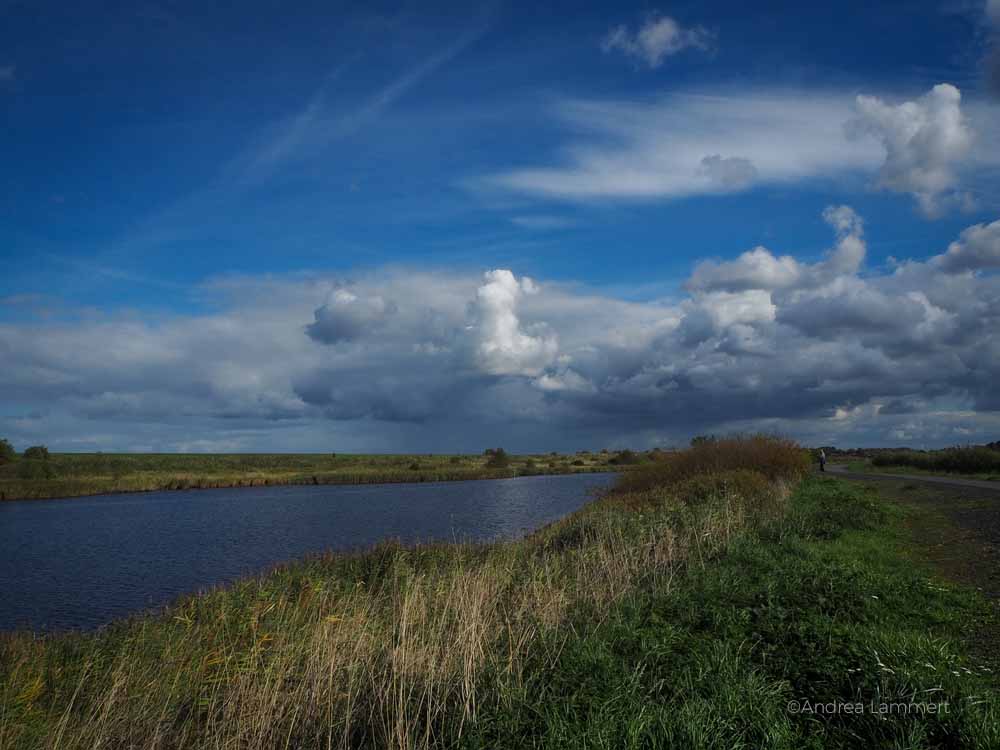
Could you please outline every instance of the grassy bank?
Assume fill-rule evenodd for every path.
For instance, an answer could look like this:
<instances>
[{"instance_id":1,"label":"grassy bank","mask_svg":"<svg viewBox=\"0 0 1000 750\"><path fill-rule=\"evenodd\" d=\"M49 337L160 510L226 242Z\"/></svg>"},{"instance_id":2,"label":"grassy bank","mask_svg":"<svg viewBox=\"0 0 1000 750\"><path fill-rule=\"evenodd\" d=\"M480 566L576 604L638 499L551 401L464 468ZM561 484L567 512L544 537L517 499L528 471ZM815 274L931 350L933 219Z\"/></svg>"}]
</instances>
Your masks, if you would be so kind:
<instances>
[{"instance_id":1,"label":"grassy bank","mask_svg":"<svg viewBox=\"0 0 1000 750\"><path fill-rule=\"evenodd\" d=\"M621 453L603 451L570 455L553 454L508 456L506 462L491 461L491 455L359 455L313 454L53 454L46 460L20 459L0 467L0 500L70 497L119 492L299 484L350 484L441 481L512 477L522 475L571 473L615 470L621 462Z\"/></svg>"},{"instance_id":2,"label":"grassy bank","mask_svg":"<svg viewBox=\"0 0 1000 750\"><path fill-rule=\"evenodd\" d=\"M976 595L934 582L903 554L898 514L861 489L833 480L805 479L807 465L795 445L760 438L708 444L627 476L618 490L523 541L482 546L440 545L406 549L388 543L364 554L314 558L209 594L183 600L163 615L123 622L94 634L38 637L23 633L0 639L0 748L164 747L512 747L762 747L1000 747L994 673L963 656L961 644L969 623L994 615ZM946 706L945 710L817 714L808 707L834 702Z\"/></svg>"}]
</instances>

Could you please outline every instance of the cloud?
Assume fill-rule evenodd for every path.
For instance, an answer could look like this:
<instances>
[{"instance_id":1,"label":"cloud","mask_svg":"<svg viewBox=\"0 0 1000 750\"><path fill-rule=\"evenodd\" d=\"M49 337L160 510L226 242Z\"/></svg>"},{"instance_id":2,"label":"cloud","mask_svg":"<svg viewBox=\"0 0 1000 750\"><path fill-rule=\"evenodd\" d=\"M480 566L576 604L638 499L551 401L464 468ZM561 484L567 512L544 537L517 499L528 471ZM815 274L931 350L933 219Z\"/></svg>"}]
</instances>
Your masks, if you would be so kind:
<instances>
[{"instance_id":1,"label":"cloud","mask_svg":"<svg viewBox=\"0 0 1000 750\"><path fill-rule=\"evenodd\" d=\"M714 43L714 36L707 30L702 27L683 28L672 17L652 14L634 33L624 24L611 29L602 41L601 48L606 53L618 51L652 69L661 67L666 58L690 48L706 51L711 49Z\"/></svg>"},{"instance_id":2,"label":"cloud","mask_svg":"<svg viewBox=\"0 0 1000 750\"><path fill-rule=\"evenodd\" d=\"M830 206L823 211L823 218L836 232L837 242L822 262L810 266L802 264L791 256L776 256L765 247L759 246L742 254L734 261L725 262L705 261L698 264L685 286L691 292L766 290L770 292L790 288L815 286L839 275L856 273L863 262L866 252L861 218L849 206Z\"/></svg>"},{"instance_id":3,"label":"cloud","mask_svg":"<svg viewBox=\"0 0 1000 750\"><path fill-rule=\"evenodd\" d=\"M913 195L924 213L932 217L951 207L969 208L973 203L973 177L1000 163L993 132L1000 132L1000 111L982 102L973 102L967 118L957 88L943 83L916 100L893 104L875 96L861 96L835 91L760 91L736 94L672 94L649 101L567 100L556 102L552 108L556 122L566 128L567 136L553 164L515 167L475 179L477 186L566 201L647 200L726 194L758 187L785 186L810 181L838 181L876 176L877 184L886 190Z\"/></svg>"},{"instance_id":4,"label":"cloud","mask_svg":"<svg viewBox=\"0 0 1000 750\"><path fill-rule=\"evenodd\" d=\"M346 74L351 63L342 65L328 75L324 84L310 99L302 109L288 118L252 148L235 160L231 168L237 181L245 183L257 182L267 178L280 167L315 154L336 141L350 136L376 121L403 96L463 52L487 31L487 23L479 23L458 36L448 44L410 66L406 71L382 87L374 91L357 106L347 111L335 111L330 101L329 91L332 85Z\"/></svg>"},{"instance_id":5,"label":"cloud","mask_svg":"<svg viewBox=\"0 0 1000 750\"><path fill-rule=\"evenodd\" d=\"M362 299L347 289L337 289L331 293L326 303L315 310L315 321L306 327L307 334L316 341L329 344L355 340L373 331L390 315L396 312L395 307L377 295Z\"/></svg>"},{"instance_id":6,"label":"cloud","mask_svg":"<svg viewBox=\"0 0 1000 750\"><path fill-rule=\"evenodd\" d=\"M860 216L847 206L832 206L821 214L833 234L827 255L813 262L758 246L735 258L697 265L678 300L628 301L576 284L534 281L504 268L480 274L378 268L349 280L321 275L295 278L239 277L217 281L200 291L214 300L218 312L152 321L110 317L69 322L0 323L0 389L20 413L39 412L39 420L0 417L0 433L17 442L104 450L141 445L169 451L197 440L249 450L431 450L479 450L494 443L518 450L572 449L612 444L680 443L697 432L757 429L777 430L819 444L945 444L955 441L992 441L1000 427L1000 339L1000 274L995 273L998 223L973 225L928 261L901 260L887 272L864 269L864 227Z\"/></svg>"},{"instance_id":7,"label":"cloud","mask_svg":"<svg viewBox=\"0 0 1000 750\"><path fill-rule=\"evenodd\" d=\"M563 147L564 163L554 166L517 168L482 178L481 185L550 198L578 201L602 199L641 200L730 193L759 185L777 185L876 170L882 159L882 148L871 139L848 139L843 126L853 116L850 97L829 93L762 92L738 95L669 95L648 103L576 100L559 102L553 109L558 120L579 135Z\"/></svg>"},{"instance_id":8,"label":"cloud","mask_svg":"<svg viewBox=\"0 0 1000 750\"><path fill-rule=\"evenodd\" d=\"M981 224L970 227L962 232L959 239L951 243L945 253L934 258L932 262L946 272L955 273L1000 268L1000 220L987 224Z\"/></svg>"},{"instance_id":9,"label":"cloud","mask_svg":"<svg viewBox=\"0 0 1000 750\"><path fill-rule=\"evenodd\" d=\"M948 203L962 202L964 196L957 191L958 171L971 150L973 135L961 110L961 93L951 84L939 84L917 100L889 104L875 96L858 96L856 102L858 117L847 123L848 133L853 137L869 135L877 139L885 148L885 160L879 171L879 185L887 190L912 194L925 214L932 217L940 214Z\"/></svg>"},{"instance_id":10,"label":"cloud","mask_svg":"<svg viewBox=\"0 0 1000 750\"><path fill-rule=\"evenodd\" d=\"M738 190L749 186L757 177L758 173L756 168L750 160L738 157L723 158L719 154L704 157L701 161L701 174L724 189Z\"/></svg>"},{"instance_id":11,"label":"cloud","mask_svg":"<svg viewBox=\"0 0 1000 750\"><path fill-rule=\"evenodd\" d=\"M473 308L475 321L473 326L478 338L477 353L478 361L485 372L495 375L517 374L536 375L552 362L557 352L558 347L556 337L539 330L538 335L531 335L523 330L517 314L518 301L525 295L538 293L538 288L529 277L518 280L509 270L499 269L484 273L485 282L477 291Z\"/></svg>"}]
</instances>

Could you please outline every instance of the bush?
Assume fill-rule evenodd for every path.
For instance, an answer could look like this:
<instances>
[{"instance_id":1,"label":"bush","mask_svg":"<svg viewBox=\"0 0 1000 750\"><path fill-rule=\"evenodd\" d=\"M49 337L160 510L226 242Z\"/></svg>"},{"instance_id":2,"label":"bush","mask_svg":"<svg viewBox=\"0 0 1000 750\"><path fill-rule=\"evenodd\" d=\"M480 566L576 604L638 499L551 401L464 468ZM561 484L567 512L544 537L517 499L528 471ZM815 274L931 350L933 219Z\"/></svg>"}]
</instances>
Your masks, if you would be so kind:
<instances>
[{"instance_id":1,"label":"bush","mask_svg":"<svg viewBox=\"0 0 1000 750\"><path fill-rule=\"evenodd\" d=\"M613 465L634 465L641 462L640 456L634 452L628 449L619 452L616 456L614 456L607 462Z\"/></svg>"},{"instance_id":2,"label":"bush","mask_svg":"<svg viewBox=\"0 0 1000 750\"><path fill-rule=\"evenodd\" d=\"M26 480L51 479L55 477L55 473L48 461L31 458L18 462L17 467L18 478Z\"/></svg>"},{"instance_id":3,"label":"bush","mask_svg":"<svg viewBox=\"0 0 1000 750\"><path fill-rule=\"evenodd\" d=\"M907 466L928 471L962 473L981 473L1000 472L1000 454L986 447L957 447L944 450L929 452L907 451L892 451L878 454L872 458L872 465L877 467L894 466Z\"/></svg>"},{"instance_id":4,"label":"bush","mask_svg":"<svg viewBox=\"0 0 1000 750\"><path fill-rule=\"evenodd\" d=\"M487 468L505 468L509 466L510 462L509 456L503 448L497 448L495 449L488 449L487 453L490 457L486 464Z\"/></svg>"},{"instance_id":5,"label":"bush","mask_svg":"<svg viewBox=\"0 0 1000 750\"><path fill-rule=\"evenodd\" d=\"M615 489L624 492L639 492L661 487L668 487L699 475L713 475L742 470L759 472L769 480L798 480L805 476L811 466L808 454L793 441L766 435L751 435L701 441L685 451L661 455L620 477Z\"/></svg>"},{"instance_id":6,"label":"bush","mask_svg":"<svg viewBox=\"0 0 1000 750\"><path fill-rule=\"evenodd\" d=\"M24 450L23 456L25 459L42 460L49 460L49 452L46 446L39 445L37 446L32 446Z\"/></svg>"},{"instance_id":7,"label":"bush","mask_svg":"<svg viewBox=\"0 0 1000 750\"><path fill-rule=\"evenodd\" d=\"M11 443L5 439L0 439L0 465L11 463L17 459L17 454Z\"/></svg>"}]
</instances>

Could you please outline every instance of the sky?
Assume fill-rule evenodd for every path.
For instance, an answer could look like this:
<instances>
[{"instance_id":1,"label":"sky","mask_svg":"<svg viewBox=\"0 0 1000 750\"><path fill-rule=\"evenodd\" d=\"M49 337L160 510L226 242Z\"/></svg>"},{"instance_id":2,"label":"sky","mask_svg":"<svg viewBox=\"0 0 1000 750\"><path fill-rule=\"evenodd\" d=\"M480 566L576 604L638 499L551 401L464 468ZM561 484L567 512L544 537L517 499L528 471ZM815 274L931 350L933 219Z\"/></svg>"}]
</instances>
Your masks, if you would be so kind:
<instances>
[{"instance_id":1,"label":"sky","mask_svg":"<svg viewBox=\"0 0 1000 750\"><path fill-rule=\"evenodd\" d=\"M685 445L694 434L767 431L815 445L935 447L1000 440L1000 0L864 3L409 3L147 2L78 4L0 0L0 434L19 448L41 442L59 451L476 452L497 444L515 452Z\"/></svg>"}]
</instances>

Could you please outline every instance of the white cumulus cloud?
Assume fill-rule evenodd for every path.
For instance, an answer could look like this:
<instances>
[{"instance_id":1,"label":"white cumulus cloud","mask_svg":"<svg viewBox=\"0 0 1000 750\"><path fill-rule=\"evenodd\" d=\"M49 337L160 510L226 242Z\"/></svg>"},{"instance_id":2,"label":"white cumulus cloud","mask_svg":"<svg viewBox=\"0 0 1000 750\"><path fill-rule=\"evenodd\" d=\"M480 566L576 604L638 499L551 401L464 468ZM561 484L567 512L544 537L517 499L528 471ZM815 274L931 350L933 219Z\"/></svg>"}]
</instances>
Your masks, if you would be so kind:
<instances>
[{"instance_id":1,"label":"white cumulus cloud","mask_svg":"<svg viewBox=\"0 0 1000 750\"><path fill-rule=\"evenodd\" d=\"M533 335L523 330L517 312L519 301L525 295L538 293L538 288L530 278L522 277L519 281L510 270L498 269L484 273L485 283L478 288L474 305L475 317L474 327L478 337L477 353L480 366L488 373L496 375L513 374L536 375L552 362L559 348L555 336L543 332Z\"/></svg>"},{"instance_id":2,"label":"white cumulus cloud","mask_svg":"<svg viewBox=\"0 0 1000 750\"><path fill-rule=\"evenodd\" d=\"M942 212L945 202L965 199L957 190L959 169L969 153L973 142L973 134L961 110L961 92L951 84L938 84L920 99L893 104L874 96L858 96L856 102L858 116L848 124L848 131L855 136L867 134L875 137L885 148L885 160L879 171L879 185L893 191L913 194L925 215L935 216Z\"/></svg>"}]
</instances>

